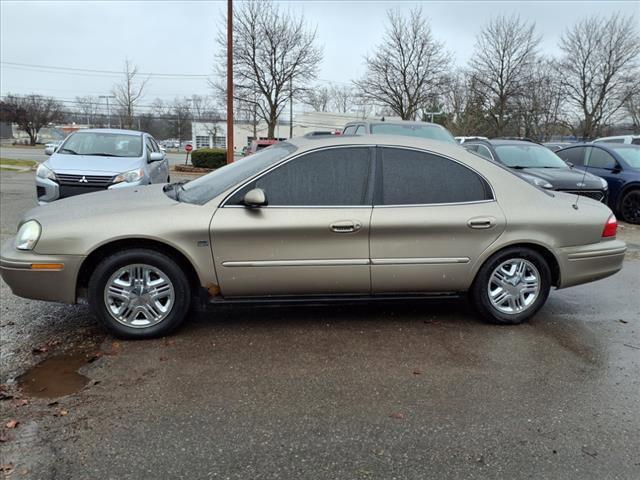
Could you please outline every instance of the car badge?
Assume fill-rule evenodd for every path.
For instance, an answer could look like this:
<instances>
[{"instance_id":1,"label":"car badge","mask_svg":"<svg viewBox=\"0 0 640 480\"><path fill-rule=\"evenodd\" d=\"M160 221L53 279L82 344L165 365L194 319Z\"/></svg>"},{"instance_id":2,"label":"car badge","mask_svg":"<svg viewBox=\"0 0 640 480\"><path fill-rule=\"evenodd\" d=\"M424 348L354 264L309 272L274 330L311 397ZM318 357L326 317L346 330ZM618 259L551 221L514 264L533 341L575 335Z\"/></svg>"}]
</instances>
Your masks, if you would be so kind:
<instances>
[{"instance_id":1,"label":"car badge","mask_svg":"<svg viewBox=\"0 0 640 480\"><path fill-rule=\"evenodd\" d=\"M80 178L78 182L81 183L88 183L88 179L87 181L86 176L83 175L82 178Z\"/></svg>"}]
</instances>

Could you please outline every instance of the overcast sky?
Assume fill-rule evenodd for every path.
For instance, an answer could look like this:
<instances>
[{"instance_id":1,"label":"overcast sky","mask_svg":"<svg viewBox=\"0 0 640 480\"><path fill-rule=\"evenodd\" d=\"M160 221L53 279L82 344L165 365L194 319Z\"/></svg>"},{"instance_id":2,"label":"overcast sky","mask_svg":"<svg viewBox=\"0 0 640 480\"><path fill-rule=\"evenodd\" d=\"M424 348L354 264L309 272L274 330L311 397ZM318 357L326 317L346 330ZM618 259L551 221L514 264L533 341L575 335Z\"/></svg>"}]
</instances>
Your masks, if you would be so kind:
<instances>
[{"instance_id":1,"label":"overcast sky","mask_svg":"<svg viewBox=\"0 0 640 480\"><path fill-rule=\"evenodd\" d=\"M0 52L1 58L0 95L38 93L71 100L78 95L107 95L118 77L103 73L49 71L39 68L8 65L12 63L113 71L121 71L126 56L138 65L140 72L207 75L212 73L213 58L217 48L215 41L217 30L224 28L222 15L227 2L199 1L2 1L1 5ZM285 8L291 8L302 14L311 25L317 26L319 43L325 49L319 77L324 81L346 83L364 73L363 56L372 51L383 35L387 8L391 6L407 11L417 4L422 5L436 38L444 42L457 64L464 65L472 54L476 34L493 14L518 14L524 19L535 22L538 31L542 36L542 52L551 55L557 54L557 43L562 30L573 22L587 15L609 15L617 11L640 20L640 1L510 2L412 2L328 1L279 2ZM150 103L157 97L167 100L180 96L211 93L204 77L177 78L151 76L143 102Z\"/></svg>"}]
</instances>

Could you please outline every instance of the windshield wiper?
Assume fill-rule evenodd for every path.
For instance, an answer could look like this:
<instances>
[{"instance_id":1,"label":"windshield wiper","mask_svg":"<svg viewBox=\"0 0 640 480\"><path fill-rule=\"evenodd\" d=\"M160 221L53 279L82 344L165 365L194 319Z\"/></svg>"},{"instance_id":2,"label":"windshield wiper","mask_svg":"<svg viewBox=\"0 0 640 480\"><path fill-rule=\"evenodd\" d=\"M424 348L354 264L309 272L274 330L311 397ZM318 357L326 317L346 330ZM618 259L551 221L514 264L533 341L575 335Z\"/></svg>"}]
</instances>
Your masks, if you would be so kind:
<instances>
[{"instance_id":1,"label":"windshield wiper","mask_svg":"<svg viewBox=\"0 0 640 480\"><path fill-rule=\"evenodd\" d=\"M121 155L112 154L110 153L97 152L93 153L89 153L84 155L92 156L96 156L115 157L124 157Z\"/></svg>"},{"instance_id":2,"label":"windshield wiper","mask_svg":"<svg viewBox=\"0 0 640 480\"><path fill-rule=\"evenodd\" d=\"M163 187L163 192L167 193L168 192L173 192L169 196L173 198L177 201L181 201L179 199L180 195L180 191L184 189L183 185L187 182L185 181L178 181L180 182L175 182L168 184Z\"/></svg>"},{"instance_id":3,"label":"windshield wiper","mask_svg":"<svg viewBox=\"0 0 640 480\"><path fill-rule=\"evenodd\" d=\"M510 166L510 168L517 169L531 168L529 167L528 167L516 165L517 166Z\"/></svg>"},{"instance_id":4,"label":"windshield wiper","mask_svg":"<svg viewBox=\"0 0 640 480\"><path fill-rule=\"evenodd\" d=\"M78 155L78 153L71 149L67 148L61 148L58 153L65 152L67 152L74 155Z\"/></svg>"}]
</instances>

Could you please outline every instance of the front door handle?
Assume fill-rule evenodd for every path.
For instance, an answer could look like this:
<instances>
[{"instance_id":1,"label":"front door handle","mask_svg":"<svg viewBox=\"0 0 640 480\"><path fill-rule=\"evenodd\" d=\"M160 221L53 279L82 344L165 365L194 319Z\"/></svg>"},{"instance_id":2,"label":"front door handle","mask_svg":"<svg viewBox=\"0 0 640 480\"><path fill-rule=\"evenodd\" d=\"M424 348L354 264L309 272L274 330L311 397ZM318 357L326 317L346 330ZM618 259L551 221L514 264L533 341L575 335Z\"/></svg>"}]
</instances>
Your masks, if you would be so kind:
<instances>
[{"instance_id":1,"label":"front door handle","mask_svg":"<svg viewBox=\"0 0 640 480\"><path fill-rule=\"evenodd\" d=\"M330 229L334 232L339 233L352 233L362 229L362 223L356 220L344 220L335 222L330 225Z\"/></svg>"},{"instance_id":2,"label":"front door handle","mask_svg":"<svg viewBox=\"0 0 640 480\"><path fill-rule=\"evenodd\" d=\"M476 217L468 220L467 224L470 228L477 229L487 229L491 228L495 226L496 222L495 218L491 217Z\"/></svg>"}]
</instances>

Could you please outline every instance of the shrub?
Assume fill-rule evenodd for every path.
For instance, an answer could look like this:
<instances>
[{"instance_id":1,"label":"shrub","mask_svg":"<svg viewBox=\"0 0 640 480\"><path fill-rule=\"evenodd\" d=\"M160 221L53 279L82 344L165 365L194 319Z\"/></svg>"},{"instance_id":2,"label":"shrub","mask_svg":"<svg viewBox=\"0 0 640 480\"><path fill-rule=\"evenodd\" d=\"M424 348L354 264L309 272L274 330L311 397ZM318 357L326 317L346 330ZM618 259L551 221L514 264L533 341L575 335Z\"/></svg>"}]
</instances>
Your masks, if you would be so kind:
<instances>
[{"instance_id":1,"label":"shrub","mask_svg":"<svg viewBox=\"0 0 640 480\"><path fill-rule=\"evenodd\" d=\"M226 163L226 150L217 148L201 148L193 151L191 154L191 159L193 166L197 167L215 169L224 166Z\"/></svg>"}]
</instances>

